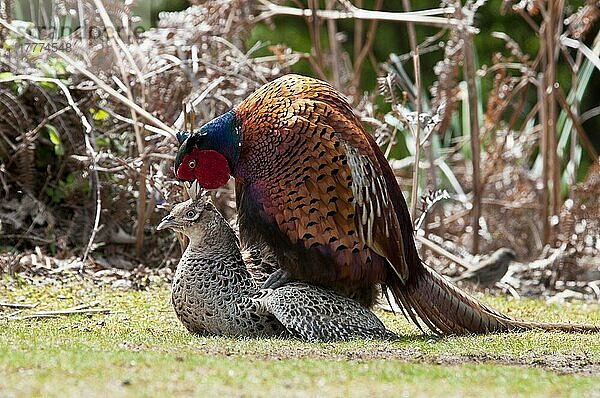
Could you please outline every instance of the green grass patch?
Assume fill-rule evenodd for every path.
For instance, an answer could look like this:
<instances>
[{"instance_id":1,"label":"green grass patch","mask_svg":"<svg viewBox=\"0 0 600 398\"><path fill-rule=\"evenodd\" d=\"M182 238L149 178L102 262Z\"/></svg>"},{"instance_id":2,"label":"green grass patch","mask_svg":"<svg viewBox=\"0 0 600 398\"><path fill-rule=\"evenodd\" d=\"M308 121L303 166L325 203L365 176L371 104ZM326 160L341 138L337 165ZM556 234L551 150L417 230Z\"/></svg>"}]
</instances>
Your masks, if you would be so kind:
<instances>
[{"instance_id":1,"label":"green grass patch","mask_svg":"<svg viewBox=\"0 0 600 398\"><path fill-rule=\"evenodd\" d=\"M22 313L71 307L96 300L113 311L109 314L73 315L56 318L13 320L0 317L0 396L186 396L190 395L263 396L398 396L402 394L413 396L441 395L446 396L516 395L539 396L600 396L600 336L592 334L579 334L531 332L515 334L449 337L440 338L423 334L399 315L378 312L389 327L403 336L399 341L353 341L341 343L305 343L291 339L241 339L191 336L178 322L170 306L168 285L159 283L146 291L116 290L73 278L70 282L44 281L35 284L0 281L0 302L39 302L36 308ZM547 305L541 301L486 297L484 301L515 317L549 321L571 321L600 323L600 310L597 304L576 303L560 305ZM11 314L15 309L0 308L0 315Z\"/></svg>"}]
</instances>

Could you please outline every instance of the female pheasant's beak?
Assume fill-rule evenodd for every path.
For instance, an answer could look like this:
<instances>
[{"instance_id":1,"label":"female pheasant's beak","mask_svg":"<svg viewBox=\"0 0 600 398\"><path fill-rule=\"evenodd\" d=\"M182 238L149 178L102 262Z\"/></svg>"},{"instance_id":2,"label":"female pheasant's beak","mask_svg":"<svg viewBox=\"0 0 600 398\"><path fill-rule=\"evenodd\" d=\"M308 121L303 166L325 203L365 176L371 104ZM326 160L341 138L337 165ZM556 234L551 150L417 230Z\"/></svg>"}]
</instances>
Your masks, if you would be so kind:
<instances>
[{"instance_id":1,"label":"female pheasant's beak","mask_svg":"<svg viewBox=\"0 0 600 398\"><path fill-rule=\"evenodd\" d=\"M168 215L164 217L156 228L158 230L162 230L167 228L176 229L179 227L179 223L175 220L175 217L171 215Z\"/></svg>"}]
</instances>

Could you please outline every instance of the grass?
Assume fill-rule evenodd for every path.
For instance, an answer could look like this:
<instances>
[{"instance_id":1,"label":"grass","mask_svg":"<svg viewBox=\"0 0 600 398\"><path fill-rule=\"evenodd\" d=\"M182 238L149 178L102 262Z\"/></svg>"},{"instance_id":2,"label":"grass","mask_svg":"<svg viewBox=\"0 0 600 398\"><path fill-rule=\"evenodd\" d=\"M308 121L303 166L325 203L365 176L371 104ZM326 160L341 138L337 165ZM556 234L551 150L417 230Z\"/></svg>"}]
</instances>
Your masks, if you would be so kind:
<instances>
[{"instance_id":1,"label":"grass","mask_svg":"<svg viewBox=\"0 0 600 398\"><path fill-rule=\"evenodd\" d=\"M19 283L15 280L0 282L0 301L41 303L34 310L65 308L95 300L114 311L110 314L76 315L61 318L14 320L0 319L0 396L164 396L213 395L240 396L400 396L479 396L483 395L570 396L600 396L600 339L597 335L530 332L519 334L436 338L429 335L424 336L400 316L384 313L379 314L389 327L405 336L399 342L359 341L315 344L283 339L241 339L193 336L179 324L170 307L168 285L159 283L145 291L116 290L73 278L68 282ZM585 304L547 305L539 301L484 297L487 302L514 316L544 320L568 320L600 323L599 306Z\"/></svg>"}]
</instances>

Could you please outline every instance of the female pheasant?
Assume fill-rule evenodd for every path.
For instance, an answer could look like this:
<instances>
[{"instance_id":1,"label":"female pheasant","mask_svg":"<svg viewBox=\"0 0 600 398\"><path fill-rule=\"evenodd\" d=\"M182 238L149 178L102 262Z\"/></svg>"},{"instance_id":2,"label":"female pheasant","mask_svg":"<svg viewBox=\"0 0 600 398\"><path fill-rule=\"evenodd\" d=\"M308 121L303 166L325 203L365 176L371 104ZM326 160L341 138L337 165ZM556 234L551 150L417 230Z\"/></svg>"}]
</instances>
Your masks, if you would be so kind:
<instances>
[{"instance_id":1,"label":"female pheasant","mask_svg":"<svg viewBox=\"0 0 600 398\"><path fill-rule=\"evenodd\" d=\"M274 253L280 266L291 278L327 287L369 306L375 302L379 285L387 286L412 320L419 326L418 317L434 332L451 334L471 332L480 333L538 328L573 330L598 330L593 326L542 324L514 320L482 304L444 279L420 260L414 242L412 225L406 203L389 164L371 136L366 131L348 103L332 86L320 80L296 75L287 75L263 86L232 110L209 122L192 134L182 133L174 170L179 179L198 182L204 188L213 189L224 185L232 175L236 181L236 196L241 240L246 244L266 244Z\"/></svg>"},{"instance_id":2,"label":"female pheasant","mask_svg":"<svg viewBox=\"0 0 600 398\"><path fill-rule=\"evenodd\" d=\"M172 301L176 314L187 329L195 333L251 337L266 336L290 335L311 341L345 340L358 337L377 338L394 338L395 334L389 331L373 313L354 301L322 288L301 282L292 282L278 288L259 291L259 286L249 272L234 232L226 221L205 197L199 197L179 204L162 220L157 229L169 228L182 232L191 239L177 267L172 288Z\"/></svg>"}]
</instances>

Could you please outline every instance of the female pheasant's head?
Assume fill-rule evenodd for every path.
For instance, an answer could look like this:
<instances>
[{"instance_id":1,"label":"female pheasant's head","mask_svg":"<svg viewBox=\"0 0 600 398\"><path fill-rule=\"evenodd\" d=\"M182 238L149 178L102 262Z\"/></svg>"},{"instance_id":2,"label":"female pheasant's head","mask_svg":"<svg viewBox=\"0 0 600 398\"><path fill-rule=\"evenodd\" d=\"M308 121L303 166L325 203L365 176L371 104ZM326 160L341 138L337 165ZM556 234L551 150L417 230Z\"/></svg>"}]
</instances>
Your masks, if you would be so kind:
<instances>
[{"instance_id":1,"label":"female pheasant's head","mask_svg":"<svg viewBox=\"0 0 600 398\"><path fill-rule=\"evenodd\" d=\"M239 124L235 112L232 110L212 120L193 133L178 133L178 138L180 146L175 159L175 174L178 179L191 182L196 180L202 188L214 189L225 185L237 164L240 148L240 133Z\"/></svg>"}]
</instances>

